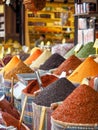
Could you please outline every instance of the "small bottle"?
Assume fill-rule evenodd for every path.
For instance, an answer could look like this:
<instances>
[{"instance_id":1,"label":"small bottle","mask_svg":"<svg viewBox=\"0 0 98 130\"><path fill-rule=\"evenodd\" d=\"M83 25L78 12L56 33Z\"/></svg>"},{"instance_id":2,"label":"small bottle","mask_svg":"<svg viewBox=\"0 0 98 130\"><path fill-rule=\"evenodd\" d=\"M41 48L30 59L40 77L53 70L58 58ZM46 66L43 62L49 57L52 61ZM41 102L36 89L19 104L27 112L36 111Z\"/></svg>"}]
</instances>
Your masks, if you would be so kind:
<instances>
[{"instance_id":1,"label":"small bottle","mask_svg":"<svg viewBox=\"0 0 98 130\"><path fill-rule=\"evenodd\" d=\"M81 0L77 0L77 13L79 14L83 13L83 6Z\"/></svg>"}]
</instances>

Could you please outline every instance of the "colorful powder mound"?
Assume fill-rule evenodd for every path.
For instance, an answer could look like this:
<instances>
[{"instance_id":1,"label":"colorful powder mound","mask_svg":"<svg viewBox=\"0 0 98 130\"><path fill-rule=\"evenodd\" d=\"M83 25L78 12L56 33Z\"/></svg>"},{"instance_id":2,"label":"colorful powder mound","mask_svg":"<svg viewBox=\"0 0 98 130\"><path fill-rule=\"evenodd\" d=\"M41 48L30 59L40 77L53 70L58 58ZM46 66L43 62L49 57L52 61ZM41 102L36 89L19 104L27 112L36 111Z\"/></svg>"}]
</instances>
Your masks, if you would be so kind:
<instances>
[{"instance_id":1,"label":"colorful powder mound","mask_svg":"<svg viewBox=\"0 0 98 130\"><path fill-rule=\"evenodd\" d=\"M21 52L18 54L20 59L23 61L24 61L31 55L29 53Z\"/></svg>"},{"instance_id":2,"label":"colorful powder mound","mask_svg":"<svg viewBox=\"0 0 98 130\"><path fill-rule=\"evenodd\" d=\"M14 117L19 120L20 119L20 115L16 108L15 109L11 103L10 103L5 99L1 100L0 101L0 110L4 111L5 113L5 111Z\"/></svg>"},{"instance_id":3,"label":"colorful powder mound","mask_svg":"<svg viewBox=\"0 0 98 130\"><path fill-rule=\"evenodd\" d=\"M54 82L45 88L44 87L43 91L40 92L38 96L37 95L33 101L38 105L50 107L51 104L56 102L60 102L64 100L76 87L69 81L65 78L60 78L62 79L59 79Z\"/></svg>"},{"instance_id":4,"label":"colorful powder mound","mask_svg":"<svg viewBox=\"0 0 98 130\"><path fill-rule=\"evenodd\" d=\"M89 42L91 43L88 43L82 47L80 51L76 54L77 57L82 58L86 58L91 54L95 54L96 52L95 48L93 47L94 43L93 42Z\"/></svg>"},{"instance_id":5,"label":"colorful powder mound","mask_svg":"<svg viewBox=\"0 0 98 130\"><path fill-rule=\"evenodd\" d=\"M75 46L67 52L64 57L65 59L66 57L66 59L75 54L75 51L74 50L76 46Z\"/></svg>"},{"instance_id":6,"label":"colorful powder mound","mask_svg":"<svg viewBox=\"0 0 98 130\"><path fill-rule=\"evenodd\" d=\"M22 62L24 61L19 61L21 62L18 62L16 66L14 68L4 75L4 78L7 79L12 79L12 77L17 80L17 75L15 74L26 73L33 73L34 71L24 63Z\"/></svg>"},{"instance_id":7,"label":"colorful powder mound","mask_svg":"<svg viewBox=\"0 0 98 130\"><path fill-rule=\"evenodd\" d=\"M81 83L82 80L87 77L94 76L98 75L98 63L96 63L92 57L89 57L85 59L83 63L82 63L74 70L72 74L68 76L68 79L73 82L77 83Z\"/></svg>"},{"instance_id":8,"label":"colorful powder mound","mask_svg":"<svg viewBox=\"0 0 98 130\"><path fill-rule=\"evenodd\" d=\"M63 71L66 72L67 77L71 72L72 74L73 70L74 70L83 62L79 59L74 55L73 55L71 56L60 65L53 73L53 74L58 75L60 75Z\"/></svg>"},{"instance_id":9,"label":"colorful powder mound","mask_svg":"<svg viewBox=\"0 0 98 130\"><path fill-rule=\"evenodd\" d=\"M51 55L44 63L45 64L40 65L39 69L46 70L48 70L56 68L63 62L65 61L65 58L64 58L60 55L57 53L55 53Z\"/></svg>"},{"instance_id":10,"label":"colorful powder mound","mask_svg":"<svg viewBox=\"0 0 98 130\"><path fill-rule=\"evenodd\" d=\"M5 125L8 126L14 126L14 127L18 129L16 130L27 130L27 128L22 124L21 124L19 129L19 125L19 120L18 120L6 112L2 112L2 115L0 112L0 116L1 114ZM3 130L3 129L2 128L2 130Z\"/></svg>"},{"instance_id":11,"label":"colorful powder mound","mask_svg":"<svg viewBox=\"0 0 98 130\"><path fill-rule=\"evenodd\" d=\"M42 53L43 51L40 49L36 48L34 52L33 51L32 55L29 56L24 62L29 65L33 63L32 62L36 60Z\"/></svg>"},{"instance_id":12,"label":"colorful powder mound","mask_svg":"<svg viewBox=\"0 0 98 130\"><path fill-rule=\"evenodd\" d=\"M58 106L58 107L52 114L52 118L56 120L68 123L74 123L89 124L93 124L97 123L98 125L98 92L97 92L93 89L90 87L86 85L81 85L75 89L63 102L62 104Z\"/></svg>"},{"instance_id":13,"label":"colorful powder mound","mask_svg":"<svg viewBox=\"0 0 98 130\"><path fill-rule=\"evenodd\" d=\"M6 74L7 73L15 67L15 64L16 66L18 62L21 61L17 56L13 56L13 57L9 62L1 71L2 72L4 72Z\"/></svg>"},{"instance_id":14,"label":"colorful powder mound","mask_svg":"<svg viewBox=\"0 0 98 130\"><path fill-rule=\"evenodd\" d=\"M37 68L39 68L41 64L42 64L51 56L51 52L47 50L46 50L33 62L30 66L32 69L36 67Z\"/></svg>"},{"instance_id":15,"label":"colorful powder mound","mask_svg":"<svg viewBox=\"0 0 98 130\"><path fill-rule=\"evenodd\" d=\"M31 81L23 91L25 93L32 94L36 91L39 90L39 85L37 79L36 79L32 81ZM55 77L57 76L51 75L46 74L46 75L41 76L41 80L43 85L43 87L45 87L52 83L53 82L59 78Z\"/></svg>"}]
</instances>

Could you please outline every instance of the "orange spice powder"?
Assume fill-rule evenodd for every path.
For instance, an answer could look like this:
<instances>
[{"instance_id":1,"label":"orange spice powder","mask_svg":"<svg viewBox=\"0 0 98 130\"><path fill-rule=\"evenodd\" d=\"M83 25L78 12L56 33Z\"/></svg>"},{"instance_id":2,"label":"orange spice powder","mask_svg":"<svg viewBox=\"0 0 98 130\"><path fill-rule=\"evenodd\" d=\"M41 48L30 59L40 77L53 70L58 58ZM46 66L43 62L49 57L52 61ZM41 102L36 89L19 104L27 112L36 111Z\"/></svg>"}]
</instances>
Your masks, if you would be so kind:
<instances>
[{"instance_id":1,"label":"orange spice powder","mask_svg":"<svg viewBox=\"0 0 98 130\"><path fill-rule=\"evenodd\" d=\"M15 64L16 66L18 62L21 61L17 56L13 56L13 57L10 61L4 68L1 72L5 71L4 72L6 73L13 69L15 66Z\"/></svg>"},{"instance_id":2,"label":"orange spice powder","mask_svg":"<svg viewBox=\"0 0 98 130\"><path fill-rule=\"evenodd\" d=\"M74 70L72 74L67 77L71 82L81 83L82 80L87 77L94 76L98 75L98 63L96 63L92 57L89 57L85 59L83 63L82 63Z\"/></svg>"},{"instance_id":3,"label":"orange spice powder","mask_svg":"<svg viewBox=\"0 0 98 130\"><path fill-rule=\"evenodd\" d=\"M17 80L17 75L15 74L26 73L33 73L34 71L22 61L20 60L14 68L4 75L4 78L7 79L11 79L12 77Z\"/></svg>"},{"instance_id":4,"label":"orange spice powder","mask_svg":"<svg viewBox=\"0 0 98 130\"><path fill-rule=\"evenodd\" d=\"M24 62L29 65L33 63L32 62L38 58L42 53L43 51L42 50L37 48L36 50L35 48L35 50Z\"/></svg>"}]
</instances>

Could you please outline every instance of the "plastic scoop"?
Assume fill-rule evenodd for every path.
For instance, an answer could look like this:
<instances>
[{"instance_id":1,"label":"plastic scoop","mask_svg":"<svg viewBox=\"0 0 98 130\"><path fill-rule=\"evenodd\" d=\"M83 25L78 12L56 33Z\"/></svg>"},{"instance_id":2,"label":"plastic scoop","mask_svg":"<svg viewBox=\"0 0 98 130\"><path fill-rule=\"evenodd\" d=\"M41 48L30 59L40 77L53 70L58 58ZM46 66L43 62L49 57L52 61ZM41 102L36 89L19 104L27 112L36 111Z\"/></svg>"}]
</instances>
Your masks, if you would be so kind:
<instances>
[{"instance_id":1,"label":"plastic scoop","mask_svg":"<svg viewBox=\"0 0 98 130\"><path fill-rule=\"evenodd\" d=\"M35 68L34 70L36 75L39 86L40 90L42 91L43 90L43 86L42 83L38 69Z\"/></svg>"}]
</instances>

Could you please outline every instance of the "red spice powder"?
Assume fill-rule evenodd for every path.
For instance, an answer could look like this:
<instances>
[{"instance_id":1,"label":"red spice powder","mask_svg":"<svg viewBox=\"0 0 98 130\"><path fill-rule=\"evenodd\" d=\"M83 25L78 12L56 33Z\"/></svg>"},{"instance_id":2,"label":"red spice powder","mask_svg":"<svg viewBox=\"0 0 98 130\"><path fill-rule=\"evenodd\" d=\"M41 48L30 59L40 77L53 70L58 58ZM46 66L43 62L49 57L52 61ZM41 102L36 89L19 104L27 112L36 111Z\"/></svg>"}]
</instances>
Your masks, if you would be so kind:
<instances>
[{"instance_id":1,"label":"red spice powder","mask_svg":"<svg viewBox=\"0 0 98 130\"><path fill-rule=\"evenodd\" d=\"M98 92L97 92L93 89L87 85L83 85L85 84L81 85L74 90L63 102L52 114L52 117L56 120L63 121L61 122L76 123L88 124L97 123L98 125Z\"/></svg>"},{"instance_id":2,"label":"red spice powder","mask_svg":"<svg viewBox=\"0 0 98 130\"><path fill-rule=\"evenodd\" d=\"M4 98L1 102L0 100L0 110L1 110L10 114L14 117L19 120L20 119L20 115L18 111L5 99Z\"/></svg>"},{"instance_id":3,"label":"red spice powder","mask_svg":"<svg viewBox=\"0 0 98 130\"><path fill-rule=\"evenodd\" d=\"M31 81L23 91L25 93L33 94L35 91L39 90L39 85L37 79L32 81ZM46 87L47 86L58 79L56 76L52 75L50 75L46 74L46 75L41 76L42 84L43 82L43 87Z\"/></svg>"},{"instance_id":4,"label":"red spice powder","mask_svg":"<svg viewBox=\"0 0 98 130\"><path fill-rule=\"evenodd\" d=\"M2 112L2 116L4 121L7 127L8 126L13 126L19 130L25 130L27 129L21 124L21 128L19 129L19 120L18 120L6 112Z\"/></svg>"},{"instance_id":5,"label":"red spice powder","mask_svg":"<svg viewBox=\"0 0 98 130\"><path fill-rule=\"evenodd\" d=\"M53 74L60 75L63 71L66 72L67 77L72 71L73 73L73 69L74 70L83 62L79 59L74 55L71 56L60 65L53 73Z\"/></svg>"}]
</instances>

